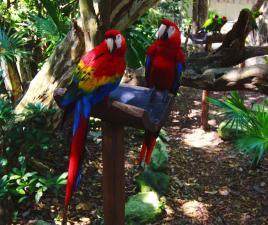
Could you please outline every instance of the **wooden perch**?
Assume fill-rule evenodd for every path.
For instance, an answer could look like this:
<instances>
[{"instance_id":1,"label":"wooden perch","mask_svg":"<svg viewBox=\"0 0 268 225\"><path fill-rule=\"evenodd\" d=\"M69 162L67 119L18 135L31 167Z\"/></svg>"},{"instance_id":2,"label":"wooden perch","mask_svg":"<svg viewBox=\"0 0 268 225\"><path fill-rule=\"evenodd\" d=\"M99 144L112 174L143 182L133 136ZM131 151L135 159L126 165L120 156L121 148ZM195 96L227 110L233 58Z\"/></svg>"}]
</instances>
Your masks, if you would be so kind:
<instances>
[{"instance_id":1,"label":"wooden perch","mask_svg":"<svg viewBox=\"0 0 268 225\"><path fill-rule=\"evenodd\" d=\"M127 85L120 85L115 91L111 93L110 98L110 104L102 103L93 108L92 115L108 122L112 122L121 125L133 127L140 129L145 129L154 132L160 130L168 115L170 111L173 100L173 95L166 93L158 92L154 92L150 89L144 87L140 87Z\"/></svg>"},{"instance_id":2,"label":"wooden perch","mask_svg":"<svg viewBox=\"0 0 268 225\"><path fill-rule=\"evenodd\" d=\"M171 106L173 102L173 96L167 92L157 92L147 88L122 84L114 91L110 95L108 104L103 102L98 104L93 107L91 116L99 118L107 122L114 123L118 125L134 127L140 129L146 129L152 132L158 131L163 125L171 109ZM67 89L59 88L54 91L54 98L56 102L59 102Z\"/></svg>"}]
</instances>

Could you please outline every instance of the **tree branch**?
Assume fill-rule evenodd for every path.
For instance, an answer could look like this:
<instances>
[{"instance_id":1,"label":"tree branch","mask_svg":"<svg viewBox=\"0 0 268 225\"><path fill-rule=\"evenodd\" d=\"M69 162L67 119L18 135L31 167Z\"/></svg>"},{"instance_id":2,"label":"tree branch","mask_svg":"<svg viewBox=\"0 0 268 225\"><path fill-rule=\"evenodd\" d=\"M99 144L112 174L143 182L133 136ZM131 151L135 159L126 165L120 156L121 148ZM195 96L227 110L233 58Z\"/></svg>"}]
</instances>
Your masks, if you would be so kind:
<instances>
[{"instance_id":1,"label":"tree branch","mask_svg":"<svg viewBox=\"0 0 268 225\"><path fill-rule=\"evenodd\" d=\"M93 1L83 0L79 0L80 16L81 14L82 28L84 33L85 45L85 50L88 51L93 48L96 44L95 33L97 32L98 22L98 21L95 10L94 11Z\"/></svg>"},{"instance_id":2,"label":"tree branch","mask_svg":"<svg viewBox=\"0 0 268 225\"><path fill-rule=\"evenodd\" d=\"M242 89L259 92L266 94L268 94L268 65L257 65L243 68L239 68L235 69L231 68L215 68L206 70L203 74L199 74L194 71L190 69L185 71L184 75L181 81L182 85L185 86L212 91L242 90Z\"/></svg>"},{"instance_id":3,"label":"tree branch","mask_svg":"<svg viewBox=\"0 0 268 225\"><path fill-rule=\"evenodd\" d=\"M260 9L265 0L257 0L257 1L252 7L252 11L255 11Z\"/></svg>"},{"instance_id":4,"label":"tree branch","mask_svg":"<svg viewBox=\"0 0 268 225\"><path fill-rule=\"evenodd\" d=\"M121 8L117 7L115 7L112 11L111 15L111 19L112 23L111 26L116 29L123 30L128 27L131 23L135 22L137 18L144 14L149 8L156 4L159 0L127 0L129 1L124 0L120 5Z\"/></svg>"},{"instance_id":5,"label":"tree branch","mask_svg":"<svg viewBox=\"0 0 268 225\"><path fill-rule=\"evenodd\" d=\"M255 47L249 46L251 47L246 47L244 51L243 58L244 56L244 60L250 58L258 56L268 55L268 46L259 47Z\"/></svg>"}]
</instances>

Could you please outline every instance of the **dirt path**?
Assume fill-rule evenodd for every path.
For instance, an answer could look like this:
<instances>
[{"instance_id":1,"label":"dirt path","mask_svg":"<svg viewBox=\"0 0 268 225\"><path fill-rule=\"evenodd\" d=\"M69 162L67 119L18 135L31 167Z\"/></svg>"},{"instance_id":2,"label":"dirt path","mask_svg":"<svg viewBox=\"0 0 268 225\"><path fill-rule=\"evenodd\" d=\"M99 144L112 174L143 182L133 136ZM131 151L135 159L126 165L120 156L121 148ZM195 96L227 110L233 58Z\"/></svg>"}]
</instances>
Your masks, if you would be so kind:
<instances>
[{"instance_id":1,"label":"dirt path","mask_svg":"<svg viewBox=\"0 0 268 225\"><path fill-rule=\"evenodd\" d=\"M211 131L206 133L199 129L201 105L200 101L201 91L183 87L181 96L177 97L170 119L165 128L170 139L168 148L170 163L168 173L171 178L170 192L166 197L167 207L163 216L155 225L165 224L170 225L202 224L207 225L268 225L268 160L264 160L264 168L253 171L249 169L248 159L235 152L233 147L230 143L224 142L220 139L215 131L219 118L212 107L210 117ZM102 170L100 146L94 142L88 143L84 166L83 177L80 190L75 194L71 206L69 218L71 224L82 224L101 225L103 220L101 186ZM136 132L128 127L126 141L126 191L128 196L137 192L133 177L140 171L137 165L137 158L142 139L142 132ZM58 197L47 195L44 200L33 208L29 206L31 218L36 219L42 219L51 223L60 213L60 209L63 201L64 191ZM30 224L32 220L26 217L20 224ZM259 95L244 93L249 98L256 99ZM219 97L225 93L214 93L211 95ZM67 164L67 158L64 163Z\"/></svg>"},{"instance_id":2,"label":"dirt path","mask_svg":"<svg viewBox=\"0 0 268 225\"><path fill-rule=\"evenodd\" d=\"M215 109L211 106L210 117L211 131L206 133L199 129L201 108L200 101L201 91L192 89L184 89L181 96L177 98L177 104L179 111L173 111L167 130L170 137L170 144L169 151L171 163L169 174L172 178L171 187L171 193L168 197L168 205L170 206L165 217L162 221L155 224L188 224L231 225L263 225L268 224L268 184L267 180L268 170L263 169L259 169L255 171L249 169L249 162L246 158L234 151L234 146L221 140L215 131L219 117L215 113ZM251 93L243 93L247 99L256 100L258 95ZM212 96L220 96L226 93L212 93ZM268 164L267 159L263 164Z\"/></svg>"}]
</instances>

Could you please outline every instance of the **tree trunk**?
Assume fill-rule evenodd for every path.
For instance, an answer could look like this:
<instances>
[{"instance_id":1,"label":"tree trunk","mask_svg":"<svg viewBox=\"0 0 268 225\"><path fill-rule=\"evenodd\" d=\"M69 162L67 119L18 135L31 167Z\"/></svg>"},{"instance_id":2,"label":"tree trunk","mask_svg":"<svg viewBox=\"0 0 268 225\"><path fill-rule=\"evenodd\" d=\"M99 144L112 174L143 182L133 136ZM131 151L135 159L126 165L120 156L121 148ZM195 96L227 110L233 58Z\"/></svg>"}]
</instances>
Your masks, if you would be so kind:
<instances>
[{"instance_id":1,"label":"tree trunk","mask_svg":"<svg viewBox=\"0 0 268 225\"><path fill-rule=\"evenodd\" d=\"M193 32L191 33L196 33L196 31L200 29L206 20L208 16L208 0L194 0L193 3L192 17L193 19Z\"/></svg>"},{"instance_id":2,"label":"tree trunk","mask_svg":"<svg viewBox=\"0 0 268 225\"><path fill-rule=\"evenodd\" d=\"M266 1L261 5L260 9L263 13L263 15L258 18L257 21L258 29L256 37L256 45L262 46L268 43L268 2Z\"/></svg>"},{"instance_id":3,"label":"tree trunk","mask_svg":"<svg viewBox=\"0 0 268 225\"><path fill-rule=\"evenodd\" d=\"M25 90L25 85L32 80L35 74L34 74L32 69L30 65L30 59L26 58L17 57L16 60L16 65L18 69L18 71L23 88L24 92Z\"/></svg>"},{"instance_id":4,"label":"tree trunk","mask_svg":"<svg viewBox=\"0 0 268 225\"><path fill-rule=\"evenodd\" d=\"M73 70L76 66L80 59L84 51L84 36L82 31L79 26L74 22L72 28L65 38L62 42L56 49L49 59L38 73L31 82L28 90L16 108L16 112L21 112L28 103L36 103L41 102L45 105L51 105L53 102L53 93L56 87L63 87L67 85L71 78ZM64 74L66 76L61 76Z\"/></svg>"},{"instance_id":5,"label":"tree trunk","mask_svg":"<svg viewBox=\"0 0 268 225\"><path fill-rule=\"evenodd\" d=\"M266 0L257 0L256 2L252 7L252 11L254 11L259 10L265 1Z\"/></svg>"},{"instance_id":6,"label":"tree trunk","mask_svg":"<svg viewBox=\"0 0 268 225\"><path fill-rule=\"evenodd\" d=\"M5 86L7 91L12 97L13 102L16 102L21 96L23 92L23 90L20 78L16 65L16 63L12 61L1 60L1 66L3 70L3 75Z\"/></svg>"},{"instance_id":7,"label":"tree trunk","mask_svg":"<svg viewBox=\"0 0 268 225\"><path fill-rule=\"evenodd\" d=\"M199 0L198 11L198 18L199 22L201 25L204 24L205 20L206 21L208 17L208 0Z\"/></svg>"},{"instance_id":8,"label":"tree trunk","mask_svg":"<svg viewBox=\"0 0 268 225\"><path fill-rule=\"evenodd\" d=\"M96 35L98 29L97 18L94 9L93 5L93 1L83 0L79 0L80 16L81 14L82 27L84 34L85 46L85 50L86 52L93 48L96 44L97 44Z\"/></svg>"}]
</instances>

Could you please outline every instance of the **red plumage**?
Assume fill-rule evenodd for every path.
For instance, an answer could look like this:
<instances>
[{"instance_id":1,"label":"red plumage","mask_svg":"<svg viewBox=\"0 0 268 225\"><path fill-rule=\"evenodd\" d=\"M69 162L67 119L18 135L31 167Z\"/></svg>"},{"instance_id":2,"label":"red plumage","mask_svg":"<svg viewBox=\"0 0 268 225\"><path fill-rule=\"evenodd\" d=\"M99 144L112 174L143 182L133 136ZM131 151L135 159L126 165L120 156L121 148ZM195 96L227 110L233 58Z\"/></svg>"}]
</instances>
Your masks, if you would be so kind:
<instances>
[{"instance_id":1,"label":"red plumage","mask_svg":"<svg viewBox=\"0 0 268 225\"><path fill-rule=\"evenodd\" d=\"M170 38L166 39L158 39L148 48L147 53L147 57L150 56L151 60L151 64L147 70L148 75L147 83L148 87L155 87L160 90L169 90L170 92L176 79L176 65L178 62L185 63L185 57L183 52L181 48L181 40L179 28L172 22L168 20L164 19L160 22L162 24L175 27L175 32Z\"/></svg>"},{"instance_id":2,"label":"red plumage","mask_svg":"<svg viewBox=\"0 0 268 225\"><path fill-rule=\"evenodd\" d=\"M180 78L180 74L183 64L185 64L185 57L183 52L181 48L181 37L180 31L176 24L166 19L161 20L161 25L158 32L160 33L160 29L165 29L161 34L162 36L157 39L147 50L146 71L146 76L147 86L156 88L158 90L162 91L166 90L176 95L177 90L179 86ZM149 165L151 155L156 142L156 139L159 133L152 133L148 131L145 131L145 135L139 159L140 163L142 162L145 155L145 163ZM178 64L181 66L178 69Z\"/></svg>"},{"instance_id":3,"label":"red plumage","mask_svg":"<svg viewBox=\"0 0 268 225\"><path fill-rule=\"evenodd\" d=\"M75 134L72 138L71 150L70 153L68 173L68 183L72 185L67 185L66 191L64 204L65 208L67 208L69 204L73 191L75 182L79 167L79 163L81 163L81 158L80 158L82 153L85 141L88 125L88 118L82 117L84 116L80 116L80 120Z\"/></svg>"},{"instance_id":4,"label":"red plumage","mask_svg":"<svg viewBox=\"0 0 268 225\"><path fill-rule=\"evenodd\" d=\"M122 77L126 66L125 61L126 43L122 34L116 30L110 30L105 33L105 40L83 56L74 72L72 81L61 101L60 105L68 109L68 107L74 108L74 117L73 134L70 155L68 173L68 178L66 186L64 219L62 220L66 221L66 215L73 191L78 188L81 174L82 155L84 151L84 147L88 126L88 122L91 110L94 105L104 100L109 94L112 91L118 86Z\"/></svg>"}]
</instances>

